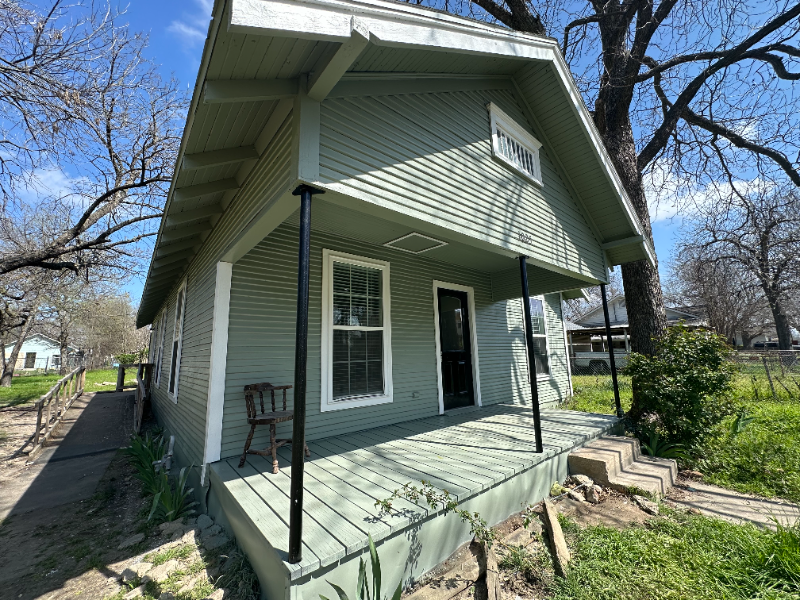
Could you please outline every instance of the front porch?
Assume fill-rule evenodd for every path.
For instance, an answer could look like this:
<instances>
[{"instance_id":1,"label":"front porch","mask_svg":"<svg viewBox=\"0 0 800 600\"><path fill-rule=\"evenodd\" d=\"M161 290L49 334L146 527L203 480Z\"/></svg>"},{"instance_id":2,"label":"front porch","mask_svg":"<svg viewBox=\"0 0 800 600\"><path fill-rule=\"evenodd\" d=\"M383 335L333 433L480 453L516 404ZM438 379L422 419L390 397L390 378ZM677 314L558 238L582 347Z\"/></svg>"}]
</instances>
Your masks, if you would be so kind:
<instances>
[{"instance_id":1,"label":"front porch","mask_svg":"<svg viewBox=\"0 0 800 600\"><path fill-rule=\"evenodd\" d=\"M491 525L522 509L522 504L541 501L554 481L567 476L567 453L615 427L616 417L559 410L542 410L543 453L537 455L531 406L502 404L481 408L477 407L344 435L309 441L311 456L305 465L302 562L288 564L291 455L285 448L280 451L280 473L271 475L271 461L251 455L242 469L237 469L238 456L211 464L209 512L229 523L259 576L265 598L271 599L317 598L319 593L331 595L330 580L349 591L356 582L358 558L366 552L368 532L373 537L382 560L384 589L393 589L401 579L406 585L434 567L469 538L469 529L452 514L443 518L411 503L398 500L391 515L380 515L374 501L384 499L404 484L426 481L453 494L466 509L479 512Z\"/></svg>"}]
</instances>

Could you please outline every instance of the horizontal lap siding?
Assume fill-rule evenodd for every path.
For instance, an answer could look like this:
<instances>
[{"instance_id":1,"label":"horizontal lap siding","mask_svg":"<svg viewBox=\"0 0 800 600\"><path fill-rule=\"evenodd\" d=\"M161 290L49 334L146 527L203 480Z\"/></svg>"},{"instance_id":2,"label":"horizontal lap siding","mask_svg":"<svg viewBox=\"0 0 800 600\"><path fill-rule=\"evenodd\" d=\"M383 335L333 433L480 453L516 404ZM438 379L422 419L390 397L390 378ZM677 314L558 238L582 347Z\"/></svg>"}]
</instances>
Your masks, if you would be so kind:
<instances>
[{"instance_id":1,"label":"horizontal lap siding","mask_svg":"<svg viewBox=\"0 0 800 600\"><path fill-rule=\"evenodd\" d=\"M550 161L546 146L541 150L542 189L525 180L492 158L487 103L494 102L522 125L530 129L511 92L498 90L429 94L417 94L325 100L321 109L320 179L358 197L371 197L419 217L517 251L527 252L533 259L593 277L604 277L603 255L583 215ZM530 244L523 244L517 237L522 231L534 238Z\"/></svg>"},{"instance_id":2,"label":"horizontal lap siding","mask_svg":"<svg viewBox=\"0 0 800 600\"><path fill-rule=\"evenodd\" d=\"M387 248L341 238L314 230L312 221L310 280L307 420L306 434L311 440L438 414L438 402L434 330L433 279L473 287L475 291L476 325L483 404L529 400L530 395L526 385L524 344L519 300L492 302L490 276L485 273L418 257ZM320 412L320 349L322 262L323 247L390 262L391 319L394 401L388 404L326 412ZM275 385L293 384L298 230L294 225L283 224L233 266L222 449L222 457L235 456L241 452L248 432L242 388L247 384L268 380ZM268 429L259 428L252 447L262 449L268 442ZM279 436L291 433L287 424L279 430ZM549 322L558 317L548 309Z\"/></svg>"},{"instance_id":3,"label":"horizontal lap siding","mask_svg":"<svg viewBox=\"0 0 800 600\"><path fill-rule=\"evenodd\" d=\"M284 123L233 201L216 225L187 270L186 310L177 405L168 395L173 329L177 291L181 281L176 282L165 303L167 319L164 341L164 352L160 385L153 390L153 407L159 421L169 433L176 436L176 457L179 463L199 465L203 462L214 299L216 280L216 263L227 247L267 201L283 193L289 185L289 170L291 117Z\"/></svg>"}]
</instances>

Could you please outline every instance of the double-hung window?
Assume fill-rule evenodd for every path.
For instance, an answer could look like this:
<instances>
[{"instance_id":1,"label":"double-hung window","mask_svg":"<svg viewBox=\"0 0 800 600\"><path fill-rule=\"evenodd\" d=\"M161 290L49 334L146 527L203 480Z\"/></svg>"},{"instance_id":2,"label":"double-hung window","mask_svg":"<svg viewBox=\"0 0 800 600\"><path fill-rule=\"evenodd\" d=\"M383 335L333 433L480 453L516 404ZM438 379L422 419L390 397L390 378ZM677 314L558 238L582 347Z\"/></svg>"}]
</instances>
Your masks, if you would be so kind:
<instances>
[{"instance_id":1,"label":"double-hung window","mask_svg":"<svg viewBox=\"0 0 800 600\"><path fill-rule=\"evenodd\" d=\"M490 121L492 145L492 155L497 160L539 186L543 185L542 180L539 153L542 144L523 127L516 122L493 103L489 103L487 107L490 117Z\"/></svg>"},{"instance_id":2,"label":"double-hung window","mask_svg":"<svg viewBox=\"0 0 800 600\"><path fill-rule=\"evenodd\" d=\"M321 411L327 411L392 402L391 338L390 317L389 267L388 262L331 251L323 250L322 342L322 394Z\"/></svg>"},{"instance_id":3,"label":"double-hung window","mask_svg":"<svg viewBox=\"0 0 800 600\"><path fill-rule=\"evenodd\" d=\"M531 297L530 302L533 340L534 346L535 370L537 377L547 376L550 374L549 363L549 358L547 348L547 340L543 297Z\"/></svg>"},{"instance_id":4,"label":"double-hung window","mask_svg":"<svg viewBox=\"0 0 800 600\"><path fill-rule=\"evenodd\" d=\"M184 283L179 290L176 302L176 306L175 319L173 331L173 338L168 391L174 402L177 402L180 365L181 359L183 328L186 294L186 284Z\"/></svg>"}]
</instances>

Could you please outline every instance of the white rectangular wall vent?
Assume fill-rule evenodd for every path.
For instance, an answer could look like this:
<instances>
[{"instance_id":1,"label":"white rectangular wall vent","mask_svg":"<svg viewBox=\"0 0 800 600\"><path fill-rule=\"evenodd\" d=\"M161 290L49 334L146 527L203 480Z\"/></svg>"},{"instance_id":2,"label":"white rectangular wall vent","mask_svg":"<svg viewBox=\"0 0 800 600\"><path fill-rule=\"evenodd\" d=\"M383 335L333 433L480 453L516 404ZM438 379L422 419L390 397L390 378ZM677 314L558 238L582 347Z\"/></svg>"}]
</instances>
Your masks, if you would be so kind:
<instances>
[{"instance_id":1,"label":"white rectangular wall vent","mask_svg":"<svg viewBox=\"0 0 800 600\"><path fill-rule=\"evenodd\" d=\"M397 249L406 252L414 254L420 254L447 245L446 242L418 233L413 232L383 244L386 247Z\"/></svg>"},{"instance_id":2,"label":"white rectangular wall vent","mask_svg":"<svg viewBox=\"0 0 800 600\"><path fill-rule=\"evenodd\" d=\"M542 186L539 152L541 143L493 103L489 103L487 107L490 117L493 156L499 161L538 185Z\"/></svg>"}]
</instances>

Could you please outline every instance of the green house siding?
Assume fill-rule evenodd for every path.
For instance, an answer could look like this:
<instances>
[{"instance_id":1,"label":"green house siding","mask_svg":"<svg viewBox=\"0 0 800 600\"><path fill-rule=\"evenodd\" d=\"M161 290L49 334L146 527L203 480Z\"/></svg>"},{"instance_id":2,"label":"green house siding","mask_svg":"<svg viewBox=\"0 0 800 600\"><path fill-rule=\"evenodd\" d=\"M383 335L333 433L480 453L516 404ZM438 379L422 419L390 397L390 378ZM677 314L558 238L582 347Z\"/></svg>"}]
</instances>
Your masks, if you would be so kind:
<instances>
[{"instance_id":1,"label":"green house siding","mask_svg":"<svg viewBox=\"0 0 800 600\"><path fill-rule=\"evenodd\" d=\"M169 433L176 436L175 451L179 464L202 465L204 452L214 295L216 282L216 265L229 245L241 231L243 224L253 219L265 202L283 194L290 184L291 116L278 130L272 141L232 202L214 228L189 266L185 279L187 283L186 304L177 404L168 396L168 390L176 297L183 278L176 280L161 312L167 319L164 337L164 351L160 384L153 391L153 407L159 421Z\"/></svg>"},{"instance_id":2,"label":"green house siding","mask_svg":"<svg viewBox=\"0 0 800 600\"><path fill-rule=\"evenodd\" d=\"M520 300L493 302L490 274L414 256L400 251L343 238L313 230L311 247L307 416L306 435L311 440L438 414L433 292L433 280L473 287L476 311L473 321L477 333L482 401L484 405L502 402L530 402ZM233 266L222 444L222 458L241 453L248 430L242 389L245 384L268 381L276 385L293 384L298 231L295 226L284 223ZM320 412L320 395L322 259L323 248L390 262L393 403ZM568 388L558 294L547 296L548 345L554 377L540 382L542 403L556 401ZM264 447L268 440L266 427L257 433L253 447Z\"/></svg>"},{"instance_id":3,"label":"green house siding","mask_svg":"<svg viewBox=\"0 0 800 600\"><path fill-rule=\"evenodd\" d=\"M528 254L534 262L545 263L587 277L605 279L605 264L600 245L550 159L547 146L540 150L540 159L544 188L534 185L492 158L487 104L491 101L536 136L512 91L505 90L478 91L328 99L321 106L320 163L320 180L341 192L392 208L514 251ZM530 235L530 241L520 241L520 233Z\"/></svg>"}]
</instances>

